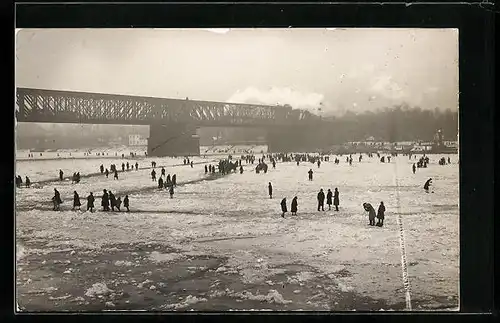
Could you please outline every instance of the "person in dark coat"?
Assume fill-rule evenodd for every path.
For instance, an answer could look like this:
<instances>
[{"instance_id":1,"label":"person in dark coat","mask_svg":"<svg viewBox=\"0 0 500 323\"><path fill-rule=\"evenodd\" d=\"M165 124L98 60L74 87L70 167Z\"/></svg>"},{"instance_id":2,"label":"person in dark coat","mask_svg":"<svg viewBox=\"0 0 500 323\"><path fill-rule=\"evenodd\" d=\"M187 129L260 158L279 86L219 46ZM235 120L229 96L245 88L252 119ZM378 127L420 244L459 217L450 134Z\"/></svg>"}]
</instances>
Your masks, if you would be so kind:
<instances>
[{"instance_id":1,"label":"person in dark coat","mask_svg":"<svg viewBox=\"0 0 500 323\"><path fill-rule=\"evenodd\" d=\"M308 172L308 178L311 182L313 179L313 172L311 168Z\"/></svg>"},{"instance_id":2,"label":"person in dark coat","mask_svg":"<svg viewBox=\"0 0 500 323\"><path fill-rule=\"evenodd\" d=\"M104 173L104 167L101 163L100 168L100 172L101 174Z\"/></svg>"},{"instance_id":3,"label":"person in dark coat","mask_svg":"<svg viewBox=\"0 0 500 323\"><path fill-rule=\"evenodd\" d=\"M103 206L103 211L109 211L109 195L106 189L105 190L104 188L101 203L102 208Z\"/></svg>"},{"instance_id":4,"label":"person in dark coat","mask_svg":"<svg viewBox=\"0 0 500 323\"><path fill-rule=\"evenodd\" d=\"M297 212L297 207L298 205L297 200L297 196L296 196L292 199L291 206L291 214L294 215L298 215L296 214Z\"/></svg>"},{"instance_id":5,"label":"person in dark coat","mask_svg":"<svg viewBox=\"0 0 500 323\"><path fill-rule=\"evenodd\" d=\"M80 210L81 204L80 199L78 194L75 190L74 192L73 207L73 211L77 206Z\"/></svg>"},{"instance_id":6,"label":"person in dark coat","mask_svg":"<svg viewBox=\"0 0 500 323\"><path fill-rule=\"evenodd\" d=\"M170 199L171 198L173 198L174 192L174 185L171 185L169 188Z\"/></svg>"},{"instance_id":7,"label":"person in dark coat","mask_svg":"<svg viewBox=\"0 0 500 323\"><path fill-rule=\"evenodd\" d=\"M191 161L190 164L191 168L193 168L193 161Z\"/></svg>"},{"instance_id":8,"label":"person in dark coat","mask_svg":"<svg viewBox=\"0 0 500 323\"><path fill-rule=\"evenodd\" d=\"M28 189L30 187L31 183L31 182L28 176L26 176L25 181L25 185Z\"/></svg>"},{"instance_id":9,"label":"person in dark coat","mask_svg":"<svg viewBox=\"0 0 500 323\"><path fill-rule=\"evenodd\" d=\"M376 215L375 211L373 207L370 203L363 203L363 208L364 206L365 211L369 212L368 217L369 215L369 224L370 226L374 226L375 224L375 219Z\"/></svg>"},{"instance_id":10,"label":"person in dark coat","mask_svg":"<svg viewBox=\"0 0 500 323\"><path fill-rule=\"evenodd\" d=\"M209 173L208 172L208 168L206 164L204 168L205 170L205 174Z\"/></svg>"},{"instance_id":11,"label":"person in dark coat","mask_svg":"<svg viewBox=\"0 0 500 323\"><path fill-rule=\"evenodd\" d=\"M121 166L122 166L122 172L126 171L125 170L125 165L123 162Z\"/></svg>"},{"instance_id":12,"label":"person in dark coat","mask_svg":"<svg viewBox=\"0 0 500 323\"><path fill-rule=\"evenodd\" d=\"M412 167L413 174L415 174L416 170L415 162Z\"/></svg>"},{"instance_id":13,"label":"person in dark coat","mask_svg":"<svg viewBox=\"0 0 500 323\"><path fill-rule=\"evenodd\" d=\"M175 173L172 177L172 186L176 186L176 175Z\"/></svg>"},{"instance_id":14,"label":"person in dark coat","mask_svg":"<svg viewBox=\"0 0 500 323\"><path fill-rule=\"evenodd\" d=\"M122 202L120 197L118 197L116 201L116 207L120 213L121 210L120 209Z\"/></svg>"},{"instance_id":15,"label":"person in dark coat","mask_svg":"<svg viewBox=\"0 0 500 323\"><path fill-rule=\"evenodd\" d=\"M154 169L153 169L151 173L151 175L152 181L156 181L156 173Z\"/></svg>"},{"instance_id":16,"label":"person in dark coat","mask_svg":"<svg viewBox=\"0 0 500 323\"><path fill-rule=\"evenodd\" d=\"M286 197L284 198L283 198L280 204L281 205L282 215L281 215L284 219L285 215L286 211L287 213Z\"/></svg>"},{"instance_id":17,"label":"person in dark coat","mask_svg":"<svg viewBox=\"0 0 500 323\"><path fill-rule=\"evenodd\" d=\"M165 169L163 166L161 169L161 176L165 176Z\"/></svg>"},{"instance_id":18,"label":"person in dark coat","mask_svg":"<svg viewBox=\"0 0 500 323\"><path fill-rule=\"evenodd\" d=\"M139 166L137 162L136 161L135 166L136 172L138 170L138 166Z\"/></svg>"},{"instance_id":19,"label":"person in dark coat","mask_svg":"<svg viewBox=\"0 0 500 323\"><path fill-rule=\"evenodd\" d=\"M109 175L109 171L106 167L105 174L105 175L107 179Z\"/></svg>"},{"instance_id":20,"label":"person in dark coat","mask_svg":"<svg viewBox=\"0 0 500 323\"><path fill-rule=\"evenodd\" d=\"M317 165L317 167L320 168L321 162L318 158Z\"/></svg>"},{"instance_id":21,"label":"person in dark coat","mask_svg":"<svg viewBox=\"0 0 500 323\"><path fill-rule=\"evenodd\" d=\"M64 174L62 170L60 170L59 173L59 177L60 181L63 181L63 174Z\"/></svg>"},{"instance_id":22,"label":"person in dark coat","mask_svg":"<svg viewBox=\"0 0 500 323\"><path fill-rule=\"evenodd\" d=\"M451 161L449 156L447 162L448 160L448 164L451 164Z\"/></svg>"},{"instance_id":23,"label":"person in dark coat","mask_svg":"<svg viewBox=\"0 0 500 323\"><path fill-rule=\"evenodd\" d=\"M320 191L317 195L318 205L318 211L320 211L320 207L323 212L324 210L324 205L325 195L322 188Z\"/></svg>"},{"instance_id":24,"label":"person in dark coat","mask_svg":"<svg viewBox=\"0 0 500 323\"><path fill-rule=\"evenodd\" d=\"M110 190L109 193L109 199L112 212L113 211L115 211L116 203L116 199L114 195Z\"/></svg>"},{"instance_id":25,"label":"person in dark coat","mask_svg":"<svg viewBox=\"0 0 500 323\"><path fill-rule=\"evenodd\" d=\"M54 207L53 210L59 210L60 208L60 204L64 203L63 202L60 196L60 194L57 189L54 189L54 197L52 199Z\"/></svg>"},{"instance_id":26,"label":"person in dark coat","mask_svg":"<svg viewBox=\"0 0 500 323\"><path fill-rule=\"evenodd\" d=\"M424 190L428 193L429 192L429 188L431 184L432 180L432 178L430 178L425 182L424 186Z\"/></svg>"},{"instance_id":27,"label":"person in dark coat","mask_svg":"<svg viewBox=\"0 0 500 323\"><path fill-rule=\"evenodd\" d=\"M127 210L127 212L131 211L129 209L129 200L128 195L126 195L123 202L124 204L124 206Z\"/></svg>"},{"instance_id":28,"label":"person in dark coat","mask_svg":"<svg viewBox=\"0 0 500 323\"><path fill-rule=\"evenodd\" d=\"M268 193L271 200L272 198L273 188L271 182L269 182L268 187Z\"/></svg>"},{"instance_id":29,"label":"person in dark coat","mask_svg":"<svg viewBox=\"0 0 500 323\"><path fill-rule=\"evenodd\" d=\"M92 192L91 191L89 196L87 196L87 211L93 212L94 204L95 199Z\"/></svg>"},{"instance_id":30,"label":"person in dark coat","mask_svg":"<svg viewBox=\"0 0 500 323\"><path fill-rule=\"evenodd\" d=\"M240 165L240 169L238 170L240 170L240 174L243 174L243 166Z\"/></svg>"},{"instance_id":31,"label":"person in dark coat","mask_svg":"<svg viewBox=\"0 0 500 323\"><path fill-rule=\"evenodd\" d=\"M333 203L335 206L335 210L338 211L340 210L338 209L339 203L339 193L338 188L335 188L334 193L334 199Z\"/></svg>"},{"instance_id":32,"label":"person in dark coat","mask_svg":"<svg viewBox=\"0 0 500 323\"><path fill-rule=\"evenodd\" d=\"M118 172L119 171L115 170L114 175L114 179L118 180Z\"/></svg>"},{"instance_id":33,"label":"person in dark coat","mask_svg":"<svg viewBox=\"0 0 500 323\"><path fill-rule=\"evenodd\" d=\"M331 190L329 189L328 188L326 199L327 197L327 201L328 209L331 210L332 200L333 194Z\"/></svg>"},{"instance_id":34,"label":"person in dark coat","mask_svg":"<svg viewBox=\"0 0 500 323\"><path fill-rule=\"evenodd\" d=\"M164 183L162 178L161 176L158 180L158 188L161 189L163 188L163 183Z\"/></svg>"},{"instance_id":35,"label":"person in dark coat","mask_svg":"<svg viewBox=\"0 0 500 323\"><path fill-rule=\"evenodd\" d=\"M385 207L383 201L382 201L379 206L377 214L378 221L376 225L380 227L384 226L383 225L383 221L385 217Z\"/></svg>"}]
</instances>

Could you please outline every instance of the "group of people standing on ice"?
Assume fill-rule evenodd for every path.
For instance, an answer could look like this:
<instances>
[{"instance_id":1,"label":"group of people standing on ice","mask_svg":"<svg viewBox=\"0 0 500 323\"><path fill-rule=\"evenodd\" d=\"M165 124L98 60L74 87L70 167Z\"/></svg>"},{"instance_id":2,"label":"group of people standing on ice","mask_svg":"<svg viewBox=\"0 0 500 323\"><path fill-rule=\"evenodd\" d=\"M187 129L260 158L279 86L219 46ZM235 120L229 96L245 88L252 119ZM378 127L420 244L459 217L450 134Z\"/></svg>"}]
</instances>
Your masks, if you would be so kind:
<instances>
[{"instance_id":1,"label":"group of people standing on ice","mask_svg":"<svg viewBox=\"0 0 500 323\"><path fill-rule=\"evenodd\" d=\"M161 174L157 182L158 184L158 188L161 189L165 188L165 189L169 191L170 197L171 198L173 198L174 193L174 189L177 185L177 178L176 174L170 175L169 173L166 177L165 175L166 173L165 169L163 166L161 169ZM156 172L154 168L151 173L151 175L152 181L156 182ZM165 176L165 181L163 179Z\"/></svg>"},{"instance_id":2,"label":"group of people standing on ice","mask_svg":"<svg viewBox=\"0 0 500 323\"><path fill-rule=\"evenodd\" d=\"M103 207L103 211L110 211L110 205L111 207L111 212L116 210L121 211L120 206L121 208L122 201L120 197L116 198L114 194L110 191L103 189L103 194L101 198L101 206ZM52 197L53 209L55 211L60 210L60 206L63 202L60 193L57 189L54 189L54 196ZM92 191L86 198L87 200L87 211L93 212L95 207L95 198ZM72 210L80 209L82 204L81 203L79 194L74 190L73 197L73 206ZM129 198L127 194L123 201L123 205L129 213Z\"/></svg>"},{"instance_id":3,"label":"group of people standing on ice","mask_svg":"<svg viewBox=\"0 0 500 323\"><path fill-rule=\"evenodd\" d=\"M17 177L16 175L15 181L16 187L20 188L22 186L23 182L22 178L19 174ZM31 186L31 182L28 176L26 176L25 179L25 187L28 188Z\"/></svg>"},{"instance_id":4,"label":"group of people standing on ice","mask_svg":"<svg viewBox=\"0 0 500 323\"><path fill-rule=\"evenodd\" d=\"M386 212L385 206L383 201L381 201L377 213L375 213L375 209L373 207L370 203L363 203L363 206L364 210L368 212L369 224L371 226L377 226L382 227L385 216L385 210ZM379 222L375 223L375 222L375 218L377 218Z\"/></svg>"},{"instance_id":5,"label":"group of people standing on ice","mask_svg":"<svg viewBox=\"0 0 500 323\"><path fill-rule=\"evenodd\" d=\"M335 207L335 211L339 211L339 193L338 188L335 188L333 193L329 188L326 197L326 201L328 206L328 210L331 210L332 203ZM325 195L323 189L321 189L317 195L318 208L316 209L319 211L325 211L324 206L325 199ZM296 196L292 199L291 206L291 215L297 215L298 207L298 197ZM284 218L287 211L287 200L285 196L280 203L282 214L280 215ZM271 181L268 184L268 190L269 198L272 199L273 195L273 187Z\"/></svg>"}]
</instances>

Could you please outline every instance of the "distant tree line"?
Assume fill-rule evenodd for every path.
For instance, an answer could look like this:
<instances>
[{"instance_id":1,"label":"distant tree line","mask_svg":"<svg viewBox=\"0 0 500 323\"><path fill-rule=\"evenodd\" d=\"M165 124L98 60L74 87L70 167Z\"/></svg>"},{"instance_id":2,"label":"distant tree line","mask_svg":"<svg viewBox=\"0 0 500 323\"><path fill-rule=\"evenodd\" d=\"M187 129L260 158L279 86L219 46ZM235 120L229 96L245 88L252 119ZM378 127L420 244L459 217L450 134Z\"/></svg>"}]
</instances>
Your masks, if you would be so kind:
<instances>
[{"instance_id":1,"label":"distant tree line","mask_svg":"<svg viewBox=\"0 0 500 323\"><path fill-rule=\"evenodd\" d=\"M367 112L356 114L349 112L340 117L328 117L332 124L327 128L329 144L338 144L349 141L363 141L372 136L377 140L390 142L401 141L415 141L419 140L428 141L432 141L437 130L441 129L445 140L456 140L458 132L458 111L444 110L437 109L431 110L424 110L418 107L412 108L405 106L398 106L391 108L387 108L374 112Z\"/></svg>"}]
</instances>

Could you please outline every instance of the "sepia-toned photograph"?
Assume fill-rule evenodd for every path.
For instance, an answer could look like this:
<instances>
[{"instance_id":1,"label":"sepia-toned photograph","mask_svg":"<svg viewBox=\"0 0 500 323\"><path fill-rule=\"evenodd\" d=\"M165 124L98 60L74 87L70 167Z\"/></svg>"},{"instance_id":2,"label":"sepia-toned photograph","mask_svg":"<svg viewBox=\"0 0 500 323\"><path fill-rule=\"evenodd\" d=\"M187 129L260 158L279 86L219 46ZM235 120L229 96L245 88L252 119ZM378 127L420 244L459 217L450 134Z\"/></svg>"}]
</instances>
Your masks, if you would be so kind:
<instances>
[{"instance_id":1,"label":"sepia-toned photograph","mask_svg":"<svg viewBox=\"0 0 500 323\"><path fill-rule=\"evenodd\" d=\"M17 29L15 39L15 227L16 251L15 283L17 312L188 311L459 311L459 136L458 29L311 28L261 29L130 29Z\"/></svg>"}]
</instances>

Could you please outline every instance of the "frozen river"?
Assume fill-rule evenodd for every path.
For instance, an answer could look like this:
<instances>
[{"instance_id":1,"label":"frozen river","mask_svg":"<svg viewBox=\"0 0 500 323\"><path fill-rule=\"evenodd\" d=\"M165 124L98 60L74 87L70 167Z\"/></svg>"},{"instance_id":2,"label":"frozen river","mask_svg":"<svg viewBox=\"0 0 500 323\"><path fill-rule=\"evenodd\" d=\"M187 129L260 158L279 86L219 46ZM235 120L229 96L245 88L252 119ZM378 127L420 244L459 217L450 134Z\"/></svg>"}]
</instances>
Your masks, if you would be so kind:
<instances>
[{"instance_id":1,"label":"frozen river","mask_svg":"<svg viewBox=\"0 0 500 323\"><path fill-rule=\"evenodd\" d=\"M215 156L193 157L194 167L184 166L181 158L108 158L44 160L17 160L16 173L22 176L28 175L35 184L33 188L21 188L16 191L16 229L18 245L18 302L23 309L119 309L202 310L210 309L337 310L402 310L405 305L397 215L402 215L405 230L408 271L414 310L447 309L458 308L459 266L459 169L456 155L450 155L451 165L438 166L439 155L431 155L429 167L412 174L411 165L417 161L404 156L394 157L386 164L365 156L360 163L355 155L352 167L341 156L339 165L324 161L320 168L310 163L279 162L266 173L255 174L254 166L243 164L245 172L213 177L204 175L205 163L216 164ZM84 209L89 191L100 197L103 188L111 191L117 196L129 195L131 213L100 213L100 198L96 198L97 213L71 211L72 191L78 191ZM82 176L98 172L99 165L115 163L119 169L123 161L141 165L138 171L120 172L118 180L102 175L83 177L80 184L55 181L61 168L67 176L78 170ZM172 200L165 191L159 191L149 175L152 160L165 167L167 174L177 174L178 187ZM320 188L333 190L337 187L340 193L340 211L316 212L316 195ZM369 202L376 208L383 200L387 210L383 228L370 227L361 203ZM288 206L294 196L298 196L298 216L280 217L280 200L287 196ZM61 212L50 211L54 187L59 190L64 201ZM423 183L433 177L433 193L424 193ZM267 182L274 184L273 200L267 196ZM314 170L314 181L307 181L307 170Z\"/></svg>"}]
</instances>

